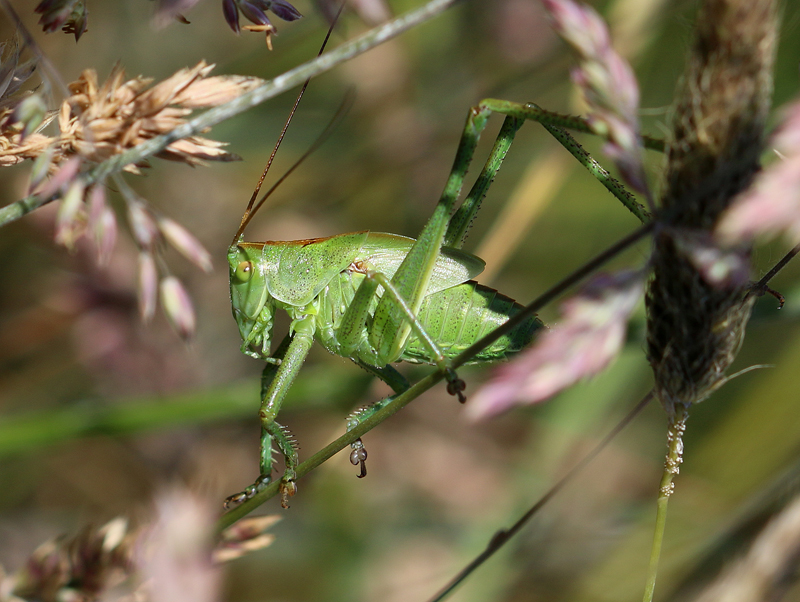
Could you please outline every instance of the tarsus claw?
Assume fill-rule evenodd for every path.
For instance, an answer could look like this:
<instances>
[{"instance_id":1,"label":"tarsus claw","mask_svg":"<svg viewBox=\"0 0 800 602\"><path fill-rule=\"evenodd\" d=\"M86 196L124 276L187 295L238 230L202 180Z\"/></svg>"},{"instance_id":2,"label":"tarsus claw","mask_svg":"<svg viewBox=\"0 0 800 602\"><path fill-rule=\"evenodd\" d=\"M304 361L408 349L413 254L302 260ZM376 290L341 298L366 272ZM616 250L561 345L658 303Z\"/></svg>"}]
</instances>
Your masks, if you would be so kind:
<instances>
[{"instance_id":1,"label":"tarsus claw","mask_svg":"<svg viewBox=\"0 0 800 602\"><path fill-rule=\"evenodd\" d=\"M360 465L360 473L356 476L359 478L364 478L367 474L366 466L365 462L367 458L367 452L359 438L354 444L354 448L350 455L350 462L355 466Z\"/></svg>"},{"instance_id":2,"label":"tarsus claw","mask_svg":"<svg viewBox=\"0 0 800 602\"><path fill-rule=\"evenodd\" d=\"M447 391L450 395L457 396L458 400L462 404L466 402L466 398L463 392L466 388L466 384L463 380L459 378L454 373L448 377Z\"/></svg>"},{"instance_id":3,"label":"tarsus claw","mask_svg":"<svg viewBox=\"0 0 800 602\"><path fill-rule=\"evenodd\" d=\"M753 284L751 288L751 292L757 296L764 296L765 294L769 294L777 299L779 303L778 309L782 309L785 304L786 299L781 293L769 287L766 283L762 283L758 282Z\"/></svg>"},{"instance_id":4,"label":"tarsus claw","mask_svg":"<svg viewBox=\"0 0 800 602\"><path fill-rule=\"evenodd\" d=\"M351 444L352 450L353 450L350 455L350 462L355 466L360 465L360 473L356 476L359 478L364 478L367 474L366 466L365 462L367 458L367 452L360 437L358 439Z\"/></svg>"},{"instance_id":5,"label":"tarsus claw","mask_svg":"<svg viewBox=\"0 0 800 602\"><path fill-rule=\"evenodd\" d=\"M248 497L246 492L241 492L236 494L235 494L228 497L224 500L223 507L225 510L229 510L234 507L245 501Z\"/></svg>"},{"instance_id":6,"label":"tarsus claw","mask_svg":"<svg viewBox=\"0 0 800 602\"><path fill-rule=\"evenodd\" d=\"M777 299L779 303L778 309L782 309L785 304L785 297L779 292L765 285L763 290Z\"/></svg>"},{"instance_id":7,"label":"tarsus claw","mask_svg":"<svg viewBox=\"0 0 800 602\"><path fill-rule=\"evenodd\" d=\"M290 480L286 481L281 481L280 489L281 497L281 507L285 509L289 509L288 499L296 494L297 490L297 486L295 480Z\"/></svg>"},{"instance_id":8,"label":"tarsus claw","mask_svg":"<svg viewBox=\"0 0 800 602\"><path fill-rule=\"evenodd\" d=\"M270 475L262 474L255 483L247 487L241 492L230 496L225 499L223 505L224 509L228 510L254 497L257 493L268 485L272 480Z\"/></svg>"}]
</instances>

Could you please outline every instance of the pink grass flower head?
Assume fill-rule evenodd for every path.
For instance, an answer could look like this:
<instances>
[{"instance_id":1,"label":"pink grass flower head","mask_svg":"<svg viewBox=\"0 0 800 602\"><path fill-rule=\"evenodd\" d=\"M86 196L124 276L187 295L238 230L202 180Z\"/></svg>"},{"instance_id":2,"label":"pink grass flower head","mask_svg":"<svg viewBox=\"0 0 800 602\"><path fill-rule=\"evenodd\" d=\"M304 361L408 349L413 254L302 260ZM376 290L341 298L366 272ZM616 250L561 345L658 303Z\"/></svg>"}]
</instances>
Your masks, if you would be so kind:
<instances>
[{"instance_id":1,"label":"pink grass flower head","mask_svg":"<svg viewBox=\"0 0 800 602\"><path fill-rule=\"evenodd\" d=\"M139 271L138 288L137 286L141 319L145 322L149 321L155 313L156 304L158 292L158 273L154 256L150 251L141 251L139 255Z\"/></svg>"},{"instance_id":2,"label":"pink grass flower head","mask_svg":"<svg viewBox=\"0 0 800 602\"><path fill-rule=\"evenodd\" d=\"M129 577L131 570L131 557L135 536L129 529L127 519L118 517L99 527L89 525L72 536L61 536L46 542L39 546L20 570L4 579L0 569L0 595L4 602L18 602L24 600L38 600L83 601L107 599L104 595L110 589L120 585Z\"/></svg>"},{"instance_id":3,"label":"pink grass flower head","mask_svg":"<svg viewBox=\"0 0 800 602\"><path fill-rule=\"evenodd\" d=\"M714 238L712 234L706 231L672 228L670 232L677 249L689 258L694 266L703 276L708 283L719 288L737 288L746 286L750 279L750 272L749 249L736 247L731 249L720 246Z\"/></svg>"},{"instance_id":4,"label":"pink grass flower head","mask_svg":"<svg viewBox=\"0 0 800 602\"><path fill-rule=\"evenodd\" d=\"M168 276L162 279L160 286L161 301L165 314L181 338L188 340L194 335L196 324L195 311L190 296L180 281L173 276Z\"/></svg>"},{"instance_id":5,"label":"pink grass flower head","mask_svg":"<svg viewBox=\"0 0 800 602\"><path fill-rule=\"evenodd\" d=\"M221 590L221 571L212 558L215 513L212 505L185 490L175 490L160 495L156 501L156 521L142 537L136 560L140 576L145 583L151 602L216 602L222 599Z\"/></svg>"},{"instance_id":6,"label":"pink grass flower head","mask_svg":"<svg viewBox=\"0 0 800 602\"><path fill-rule=\"evenodd\" d=\"M190 23L183 14L197 4L198 0L158 0L153 20L156 27L160 28L165 26L175 20L179 21L185 24Z\"/></svg>"},{"instance_id":7,"label":"pink grass flower head","mask_svg":"<svg viewBox=\"0 0 800 602\"><path fill-rule=\"evenodd\" d=\"M619 352L624 342L628 318L642 295L644 276L640 271L625 271L614 274L596 276L576 296L563 303L563 321L542 335L534 346L506 365L499 368L493 378L473 395L467 405L467 415L474 420L489 418L519 405L529 405L545 400L578 381L595 375L609 365Z\"/></svg>"},{"instance_id":8,"label":"pink grass flower head","mask_svg":"<svg viewBox=\"0 0 800 602\"><path fill-rule=\"evenodd\" d=\"M780 155L780 159L759 173L750 187L740 194L720 220L715 231L716 238L724 245L734 245L747 243L758 237L768 240L783 235L792 245L800 243L800 100L786 108L781 122L771 137L769 143Z\"/></svg>"},{"instance_id":9,"label":"pink grass flower head","mask_svg":"<svg viewBox=\"0 0 800 602\"><path fill-rule=\"evenodd\" d=\"M48 180L43 181L34 191L35 194L44 197L50 197L56 194L60 190L65 190L77 179L81 166L81 157L73 156L61 164L55 171L52 177Z\"/></svg>"},{"instance_id":10,"label":"pink grass flower head","mask_svg":"<svg viewBox=\"0 0 800 602\"><path fill-rule=\"evenodd\" d=\"M143 201L125 199L128 201L126 205L128 209L128 218L131 230L138 245L143 249L152 249L158 237L158 228L154 216Z\"/></svg>"},{"instance_id":11,"label":"pink grass flower head","mask_svg":"<svg viewBox=\"0 0 800 602\"><path fill-rule=\"evenodd\" d=\"M198 240L182 226L173 220L166 218L160 218L158 221L158 226L165 239L186 258L205 272L210 272L212 269L212 263L211 256Z\"/></svg>"},{"instance_id":12,"label":"pink grass flower head","mask_svg":"<svg viewBox=\"0 0 800 602\"><path fill-rule=\"evenodd\" d=\"M555 30L579 55L579 66L572 71L573 80L581 89L590 108L588 123L596 133L609 139L603 150L614 160L624 179L637 191L649 195L641 157L641 145L638 119L639 89L631 66L612 47L608 30L602 18L591 7L568 0L542 0Z\"/></svg>"},{"instance_id":13,"label":"pink grass flower head","mask_svg":"<svg viewBox=\"0 0 800 602\"><path fill-rule=\"evenodd\" d=\"M75 243L82 235L85 229L86 221L86 209L83 197L85 186L80 178L73 180L66 192L61 199L56 221L56 229L55 240L72 252L75 248Z\"/></svg>"},{"instance_id":14,"label":"pink grass flower head","mask_svg":"<svg viewBox=\"0 0 800 602\"><path fill-rule=\"evenodd\" d=\"M117 225L115 213L108 205L106 197L106 191L104 185L95 185L90 188L88 195L89 212L88 219L88 229L92 234L99 265L103 266L107 265L116 242L117 230Z\"/></svg>"},{"instance_id":15,"label":"pink grass flower head","mask_svg":"<svg viewBox=\"0 0 800 602\"><path fill-rule=\"evenodd\" d=\"M220 538L213 553L213 557L216 562L228 562L269 546L275 541L275 535L266 532L279 521L281 517L277 515L266 515L242 519L226 529L220 534Z\"/></svg>"}]
</instances>

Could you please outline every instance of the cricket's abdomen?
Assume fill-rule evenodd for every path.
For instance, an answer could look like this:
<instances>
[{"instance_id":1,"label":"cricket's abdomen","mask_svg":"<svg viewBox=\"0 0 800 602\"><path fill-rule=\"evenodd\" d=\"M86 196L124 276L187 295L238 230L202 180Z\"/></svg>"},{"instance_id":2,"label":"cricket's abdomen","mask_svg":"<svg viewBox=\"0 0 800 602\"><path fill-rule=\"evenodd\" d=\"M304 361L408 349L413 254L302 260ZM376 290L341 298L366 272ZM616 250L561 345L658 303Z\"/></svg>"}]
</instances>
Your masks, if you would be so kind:
<instances>
[{"instance_id":1,"label":"cricket's abdomen","mask_svg":"<svg viewBox=\"0 0 800 602\"><path fill-rule=\"evenodd\" d=\"M487 334L521 311L523 307L512 299L493 289L472 280L426 297L418 315L419 321L446 357L453 358ZM479 363L501 360L519 351L531 342L537 330L543 326L537 317L531 317L474 356L468 363ZM430 354L423 344L412 332L401 357L406 362L430 363Z\"/></svg>"},{"instance_id":2,"label":"cricket's abdomen","mask_svg":"<svg viewBox=\"0 0 800 602\"><path fill-rule=\"evenodd\" d=\"M447 358L453 358L482 337L520 311L522 306L495 290L472 281L464 283L438 292L426 297L418 315L421 324ZM363 275L351 272L343 272L320 293L316 337L333 354L344 355L335 336L345 310L350 304ZM519 351L529 343L542 325L538 318L532 317L476 355L469 363L480 363L500 360ZM372 365L380 366L377 352L369 342L368 333L379 296L370 305L369 315L357 349L350 357ZM399 359L415 363L433 363L429 351L412 331Z\"/></svg>"}]
</instances>

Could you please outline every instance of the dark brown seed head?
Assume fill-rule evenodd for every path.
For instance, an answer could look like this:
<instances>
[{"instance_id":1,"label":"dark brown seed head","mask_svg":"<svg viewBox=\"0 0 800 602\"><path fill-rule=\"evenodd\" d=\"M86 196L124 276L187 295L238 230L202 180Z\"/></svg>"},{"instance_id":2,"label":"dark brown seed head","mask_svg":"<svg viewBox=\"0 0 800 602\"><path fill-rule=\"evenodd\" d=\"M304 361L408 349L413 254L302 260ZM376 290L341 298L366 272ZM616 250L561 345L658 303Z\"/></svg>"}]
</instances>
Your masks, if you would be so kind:
<instances>
[{"instance_id":1,"label":"dark brown seed head","mask_svg":"<svg viewBox=\"0 0 800 602\"><path fill-rule=\"evenodd\" d=\"M647 353L654 371L656 391L669 415L674 415L674 406L701 402L725 381L725 373L739 351L752 305L752 297L746 299L746 285L722 287L709 284L684 251L680 250L671 233L678 229L709 231L736 194L747 188L759 167L766 118L770 107L772 88L772 71L776 41L777 12L774 0L706 0L698 13L696 38L674 107L671 139L667 151L667 164L661 204L661 226L655 235L652 262L654 274L647 296L648 322Z\"/></svg>"}]
</instances>

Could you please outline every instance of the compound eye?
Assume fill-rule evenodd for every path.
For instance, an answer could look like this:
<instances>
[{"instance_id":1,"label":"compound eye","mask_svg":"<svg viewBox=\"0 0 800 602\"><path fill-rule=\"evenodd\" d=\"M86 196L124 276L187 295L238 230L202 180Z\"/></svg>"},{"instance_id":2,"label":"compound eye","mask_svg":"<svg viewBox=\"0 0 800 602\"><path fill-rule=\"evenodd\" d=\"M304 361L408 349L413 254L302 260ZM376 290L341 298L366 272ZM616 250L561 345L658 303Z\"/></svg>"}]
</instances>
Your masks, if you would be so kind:
<instances>
[{"instance_id":1,"label":"compound eye","mask_svg":"<svg viewBox=\"0 0 800 602\"><path fill-rule=\"evenodd\" d=\"M238 281L243 282L247 282L251 278L253 271L253 265L251 261L243 261L238 264L235 272L235 276Z\"/></svg>"}]
</instances>

